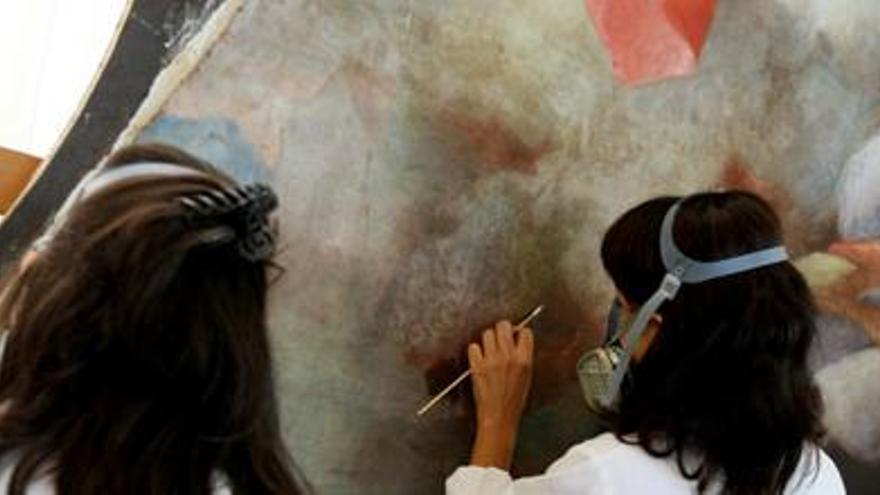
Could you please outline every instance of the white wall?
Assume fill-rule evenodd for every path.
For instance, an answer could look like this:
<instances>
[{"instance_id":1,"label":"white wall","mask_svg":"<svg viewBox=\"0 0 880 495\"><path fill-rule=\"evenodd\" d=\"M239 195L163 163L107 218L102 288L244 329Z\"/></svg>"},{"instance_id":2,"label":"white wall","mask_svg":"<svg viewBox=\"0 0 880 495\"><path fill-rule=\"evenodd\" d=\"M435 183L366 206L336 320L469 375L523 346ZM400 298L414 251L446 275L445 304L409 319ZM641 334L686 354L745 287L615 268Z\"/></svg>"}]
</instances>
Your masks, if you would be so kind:
<instances>
[{"instance_id":1,"label":"white wall","mask_svg":"<svg viewBox=\"0 0 880 495\"><path fill-rule=\"evenodd\" d=\"M0 0L0 145L40 157L48 157L78 108L109 47L128 0Z\"/></svg>"}]
</instances>

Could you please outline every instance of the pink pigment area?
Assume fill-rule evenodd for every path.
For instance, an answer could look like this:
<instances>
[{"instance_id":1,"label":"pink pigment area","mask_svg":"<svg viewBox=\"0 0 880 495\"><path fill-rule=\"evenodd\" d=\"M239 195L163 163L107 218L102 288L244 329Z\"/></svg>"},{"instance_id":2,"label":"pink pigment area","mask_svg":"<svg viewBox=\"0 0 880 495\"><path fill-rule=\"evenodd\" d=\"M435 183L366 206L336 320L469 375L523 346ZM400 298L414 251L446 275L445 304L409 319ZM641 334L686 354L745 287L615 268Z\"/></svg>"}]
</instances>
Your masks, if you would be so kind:
<instances>
[{"instance_id":1,"label":"pink pigment area","mask_svg":"<svg viewBox=\"0 0 880 495\"><path fill-rule=\"evenodd\" d=\"M742 159L739 155L734 154L726 162L719 185L726 189L748 191L762 198L782 217L787 217L794 208L793 200L786 190L779 184L758 177L751 168Z\"/></svg>"},{"instance_id":2,"label":"pink pigment area","mask_svg":"<svg viewBox=\"0 0 880 495\"><path fill-rule=\"evenodd\" d=\"M615 75L625 84L634 85L647 83L689 74L694 70L708 34L714 14L715 0L585 0L587 9L593 20L599 35L610 55Z\"/></svg>"}]
</instances>

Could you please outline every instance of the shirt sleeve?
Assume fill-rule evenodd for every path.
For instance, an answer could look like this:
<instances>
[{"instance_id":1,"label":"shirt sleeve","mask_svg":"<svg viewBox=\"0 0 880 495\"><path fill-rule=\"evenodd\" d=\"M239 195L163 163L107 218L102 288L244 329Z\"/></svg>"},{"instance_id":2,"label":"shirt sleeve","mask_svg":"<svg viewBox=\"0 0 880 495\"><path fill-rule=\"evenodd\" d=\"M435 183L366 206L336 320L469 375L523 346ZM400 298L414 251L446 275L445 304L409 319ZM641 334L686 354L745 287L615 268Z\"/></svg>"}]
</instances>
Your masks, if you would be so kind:
<instances>
[{"instance_id":1,"label":"shirt sleeve","mask_svg":"<svg viewBox=\"0 0 880 495\"><path fill-rule=\"evenodd\" d=\"M446 481L446 495L492 494L513 494L512 487L513 481L509 473L500 469L491 467L461 466Z\"/></svg>"},{"instance_id":2,"label":"shirt sleeve","mask_svg":"<svg viewBox=\"0 0 880 495\"><path fill-rule=\"evenodd\" d=\"M513 480L509 473L500 469L489 467L461 466L446 480L446 495L600 495L612 495L611 488L598 464L590 460L583 449L572 449L549 468L543 475Z\"/></svg>"}]
</instances>

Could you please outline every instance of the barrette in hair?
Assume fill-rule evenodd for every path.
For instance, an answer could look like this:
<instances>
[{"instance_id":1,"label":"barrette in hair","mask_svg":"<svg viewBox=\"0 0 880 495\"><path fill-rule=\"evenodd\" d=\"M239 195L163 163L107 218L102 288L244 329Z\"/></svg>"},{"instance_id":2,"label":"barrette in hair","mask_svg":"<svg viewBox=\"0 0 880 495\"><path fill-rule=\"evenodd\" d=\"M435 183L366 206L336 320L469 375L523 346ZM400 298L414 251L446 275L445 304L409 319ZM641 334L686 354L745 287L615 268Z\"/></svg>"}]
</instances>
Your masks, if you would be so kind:
<instances>
[{"instance_id":1,"label":"barrette in hair","mask_svg":"<svg viewBox=\"0 0 880 495\"><path fill-rule=\"evenodd\" d=\"M249 261L259 261L269 259L275 253L276 235L270 224L268 216L278 205L278 198L269 186L262 184L247 185L213 190L180 198L180 202L185 209L188 220L194 222L235 217L237 226L235 240L241 256Z\"/></svg>"}]
</instances>

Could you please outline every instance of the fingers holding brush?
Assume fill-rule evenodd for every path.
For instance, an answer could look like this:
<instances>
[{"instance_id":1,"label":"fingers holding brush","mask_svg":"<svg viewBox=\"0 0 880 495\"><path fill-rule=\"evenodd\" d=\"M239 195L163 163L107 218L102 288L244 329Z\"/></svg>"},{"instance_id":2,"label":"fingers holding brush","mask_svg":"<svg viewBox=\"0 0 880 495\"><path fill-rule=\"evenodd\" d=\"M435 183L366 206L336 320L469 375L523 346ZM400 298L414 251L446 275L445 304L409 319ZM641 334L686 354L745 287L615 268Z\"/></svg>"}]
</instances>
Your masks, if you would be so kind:
<instances>
[{"instance_id":1,"label":"fingers holding brush","mask_svg":"<svg viewBox=\"0 0 880 495\"><path fill-rule=\"evenodd\" d=\"M482 365L483 356L483 352L480 344L475 343L471 343L468 347L468 357L470 369L474 369L474 368Z\"/></svg>"},{"instance_id":2,"label":"fingers holding brush","mask_svg":"<svg viewBox=\"0 0 880 495\"><path fill-rule=\"evenodd\" d=\"M482 338L482 348L475 344L470 345L468 351L474 383L474 396L477 408L477 415L479 423L518 425L528 395L531 382L531 369L533 354L533 339L531 330L524 328L517 328L514 336L514 329L509 322L499 322L494 328L484 332Z\"/></svg>"},{"instance_id":3,"label":"fingers holding brush","mask_svg":"<svg viewBox=\"0 0 880 495\"><path fill-rule=\"evenodd\" d=\"M472 375L477 417L477 433L470 463L477 466L492 466L504 469L509 467L521 418L528 398L532 375L533 338L530 328L512 327L509 322L499 322L494 328L484 332L482 338L483 345L471 344L468 349Z\"/></svg>"},{"instance_id":4,"label":"fingers holding brush","mask_svg":"<svg viewBox=\"0 0 880 495\"><path fill-rule=\"evenodd\" d=\"M513 353L514 359L519 365L531 368L533 360L534 348L534 334L530 328L521 328L516 335L516 342Z\"/></svg>"},{"instance_id":5,"label":"fingers holding brush","mask_svg":"<svg viewBox=\"0 0 880 495\"><path fill-rule=\"evenodd\" d=\"M494 360L496 355L502 352L507 358L504 363L511 361L511 356L516 356L515 360L518 365L529 364L525 368L530 370L533 348L533 339L531 330L525 327L544 311L544 305L537 307L523 320L515 327L511 327L508 321L498 324L503 327L499 333L495 328L486 330L482 335L482 346L478 343L473 343L468 346L469 369L463 373L456 379L419 409L416 413L419 417L428 411L474 372L487 367L487 355ZM525 340L517 336L525 330Z\"/></svg>"},{"instance_id":6,"label":"fingers holding brush","mask_svg":"<svg viewBox=\"0 0 880 495\"><path fill-rule=\"evenodd\" d=\"M507 321L501 321L496 326L496 332L499 354L507 359L514 354L514 327Z\"/></svg>"},{"instance_id":7,"label":"fingers holding brush","mask_svg":"<svg viewBox=\"0 0 880 495\"><path fill-rule=\"evenodd\" d=\"M497 337L493 329L486 329L482 335L482 347L483 357L489 360L494 360L494 359L498 353Z\"/></svg>"}]
</instances>

